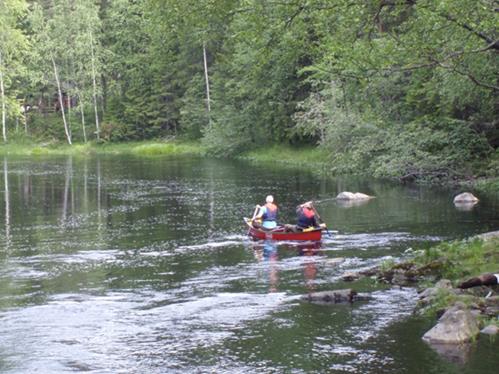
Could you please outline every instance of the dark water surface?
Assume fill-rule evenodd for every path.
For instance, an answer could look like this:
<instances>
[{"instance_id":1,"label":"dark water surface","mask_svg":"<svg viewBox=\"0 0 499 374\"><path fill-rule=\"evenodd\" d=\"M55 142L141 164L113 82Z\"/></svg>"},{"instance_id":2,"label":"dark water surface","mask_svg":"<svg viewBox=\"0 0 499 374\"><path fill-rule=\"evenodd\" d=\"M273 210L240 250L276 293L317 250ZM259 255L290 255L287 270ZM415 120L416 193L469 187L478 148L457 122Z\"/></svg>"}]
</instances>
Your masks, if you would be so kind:
<instances>
[{"instance_id":1,"label":"dark water surface","mask_svg":"<svg viewBox=\"0 0 499 374\"><path fill-rule=\"evenodd\" d=\"M368 279L352 284L340 280L342 273L369 267L387 259L405 257L407 249L423 249L443 239L463 238L473 234L499 229L499 201L486 196L471 210L457 210L451 202L456 191L397 185L385 182L351 179L322 179L299 172L243 163L191 158L128 158L111 156L96 158L57 158L37 159L7 158L1 161L0 254L0 373L184 373L495 373L499 364L498 343L483 338L474 344L461 364L444 359L420 340L422 335L434 322L411 315L418 295L413 288L387 288ZM291 221L295 206L303 201L318 200L317 209L334 234L317 246L254 242L247 239L242 217L251 215L256 203L262 203L267 194L273 194L281 210L281 221ZM298 298L307 292L350 287L373 294L373 300L351 305L324 306L305 303ZM342 191L363 192L377 197L364 205L344 206L331 199ZM338 257L346 258L340 265L331 260Z\"/></svg>"}]
</instances>

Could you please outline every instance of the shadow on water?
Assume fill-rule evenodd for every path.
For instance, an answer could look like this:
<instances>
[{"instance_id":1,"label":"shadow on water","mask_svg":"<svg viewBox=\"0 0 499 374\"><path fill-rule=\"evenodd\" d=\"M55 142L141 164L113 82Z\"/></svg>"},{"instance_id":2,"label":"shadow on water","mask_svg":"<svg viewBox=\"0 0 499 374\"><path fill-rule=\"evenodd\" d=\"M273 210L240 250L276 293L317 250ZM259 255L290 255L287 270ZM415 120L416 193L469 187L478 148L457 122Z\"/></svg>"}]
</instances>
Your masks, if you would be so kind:
<instances>
[{"instance_id":1,"label":"shadow on water","mask_svg":"<svg viewBox=\"0 0 499 374\"><path fill-rule=\"evenodd\" d=\"M149 372L366 372L409 373L420 367L421 372L488 372L499 363L488 354L498 345L479 343L459 369L442 359L419 339L430 322L411 316L416 297L414 288L389 289L368 279L352 284L342 280L343 273L373 266L388 258L402 258L410 248L415 250L447 238L457 238L499 227L499 202L484 197L473 209L459 210L452 204L451 193L447 190L399 186L384 182L355 179L318 179L297 171L266 168L235 162L173 157L147 159L130 157L52 158L36 160L6 157L3 161L3 192L0 264L0 372ZM324 236L321 243L280 243L249 240L241 217L250 214L255 206L269 193L275 196L283 222L293 222L295 205L314 199L323 220L328 223L333 237ZM373 298L367 302L339 305L314 305L300 299L302 295L317 291L354 287L360 292L370 292ZM363 205L346 205L333 200L337 193L345 190L366 192L377 197Z\"/></svg>"}]
</instances>

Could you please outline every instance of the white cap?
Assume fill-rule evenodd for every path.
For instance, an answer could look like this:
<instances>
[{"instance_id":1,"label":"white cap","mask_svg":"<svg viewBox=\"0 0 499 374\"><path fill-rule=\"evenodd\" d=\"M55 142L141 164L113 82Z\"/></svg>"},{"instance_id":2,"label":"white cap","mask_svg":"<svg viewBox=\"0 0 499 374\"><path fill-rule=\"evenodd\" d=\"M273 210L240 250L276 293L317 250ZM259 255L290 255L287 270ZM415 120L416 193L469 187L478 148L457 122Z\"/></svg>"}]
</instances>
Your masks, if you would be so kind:
<instances>
[{"instance_id":1,"label":"white cap","mask_svg":"<svg viewBox=\"0 0 499 374\"><path fill-rule=\"evenodd\" d=\"M268 195L266 198L266 203L273 203L274 199L272 195Z\"/></svg>"}]
</instances>

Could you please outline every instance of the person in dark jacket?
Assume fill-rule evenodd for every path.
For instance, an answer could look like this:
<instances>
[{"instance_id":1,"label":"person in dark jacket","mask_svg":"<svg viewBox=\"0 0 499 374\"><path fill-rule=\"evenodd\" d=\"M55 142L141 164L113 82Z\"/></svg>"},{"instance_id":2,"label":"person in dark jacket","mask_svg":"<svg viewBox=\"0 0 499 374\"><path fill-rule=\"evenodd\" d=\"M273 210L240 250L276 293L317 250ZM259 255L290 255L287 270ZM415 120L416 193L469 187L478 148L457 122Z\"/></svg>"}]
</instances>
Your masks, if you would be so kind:
<instances>
[{"instance_id":1,"label":"person in dark jacket","mask_svg":"<svg viewBox=\"0 0 499 374\"><path fill-rule=\"evenodd\" d=\"M312 202L307 202L298 206L296 211L297 215L297 220L296 229L301 230L311 227L320 227L319 223L316 216L314 206L313 208Z\"/></svg>"}]
</instances>

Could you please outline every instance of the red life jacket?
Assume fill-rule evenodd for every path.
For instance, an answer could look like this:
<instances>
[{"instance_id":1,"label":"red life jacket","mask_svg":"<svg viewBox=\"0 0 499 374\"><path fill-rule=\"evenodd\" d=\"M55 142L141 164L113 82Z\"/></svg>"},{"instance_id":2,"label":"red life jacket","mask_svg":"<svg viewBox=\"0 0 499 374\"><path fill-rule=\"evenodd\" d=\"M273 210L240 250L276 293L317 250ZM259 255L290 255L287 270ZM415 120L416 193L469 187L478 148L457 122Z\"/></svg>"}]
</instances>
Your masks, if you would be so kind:
<instances>
[{"instance_id":1,"label":"red life jacket","mask_svg":"<svg viewBox=\"0 0 499 374\"><path fill-rule=\"evenodd\" d=\"M316 225L315 214L314 210L303 207L299 210L297 224L300 227L305 228Z\"/></svg>"}]
</instances>

